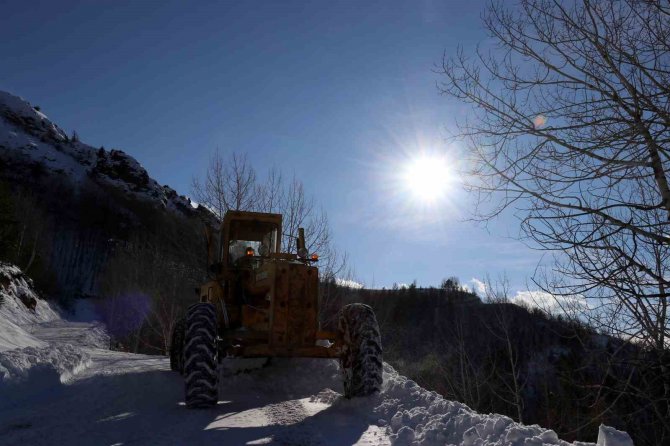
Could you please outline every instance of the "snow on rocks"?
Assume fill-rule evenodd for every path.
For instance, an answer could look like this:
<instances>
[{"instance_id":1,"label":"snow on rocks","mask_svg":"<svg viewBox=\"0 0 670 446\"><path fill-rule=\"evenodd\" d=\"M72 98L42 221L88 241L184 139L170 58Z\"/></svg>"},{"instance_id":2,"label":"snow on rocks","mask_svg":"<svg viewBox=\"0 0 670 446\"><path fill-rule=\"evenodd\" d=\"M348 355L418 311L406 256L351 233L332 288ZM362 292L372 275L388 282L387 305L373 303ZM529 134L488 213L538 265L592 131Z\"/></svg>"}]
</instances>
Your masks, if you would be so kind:
<instances>
[{"instance_id":1,"label":"snow on rocks","mask_svg":"<svg viewBox=\"0 0 670 446\"><path fill-rule=\"evenodd\" d=\"M64 131L52 122L43 114L30 105L27 101L6 92L0 91L0 149L4 149L2 156L29 166L40 165L52 172L66 175L76 183L81 182L86 176L86 166L91 163L92 154L87 146L68 143L68 138Z\"/></svg>"},{"instance_id":2,"label":"snow on rocks","mask_svg":"<svg viewBox=\"0 0 670 446\"><path fill-rule=\"evenodd\" d=\"M6 394L10 386L33 379L35 374L55 375L62 383L67 381L90 363L89 355L78 347L65 343L52 343L41 340L35 333L44 329L43 325L51 326L63 322L58 314L50 304L42 299L34 289L32 281L16 266L0 262L0 334L0 395ZM94 331L92 335L95 339L91 342L102 342L97 338L102 338L101 333Z\"/></svg>"},{"instance_id":3,"label":"snow on rocks","mask_svg":"<svg viewBox=\"0 0 670 446\"><path fill-rule=\"evenodd\" d=\"M59 315L46 301L42 300L34 290L32 280L25 275L19 268L13 265L0 262L0 352L10 349L28 347L42 347L46 344L30 334L30 327L40 323L58 319Z\"/></svg>"},{"instance_id":4,"label":"snow on rocks","mask_svg":"<svg viewBox=\"0 0 670 446\"><path fill-rule=\"evenodd\" d=\"M23 99L6 92L0 90L0 112L13 122L35 129L40 129L51 134L55 140L64 141L66 136L62 129L61 129L53 123L42 113Z\"/></svg>"},{"instance_id":5,"label":"snow on rocks","mask_svg":"<svg viewBox=\"0 0 670 446\"><path fill-rule=\"evenodd\" d=\"M6 92L0 91L0 157L9 160L15 171L19 171L20 167L33 168L53 174L64 176L75 185L89 187L94 183L107 188L112 188L138 199L149 202L156 206L187 216L197 213L204 214L206 218L214 218L201 209L195 209L187 197L181 196L168 186L163 186L149 176L147 172L136 159L120 150L107 150L90 146L74 138L69 138L66 133L25 100ZM30 171L25 169L18 176L30 176Z\"/></svg>"},{"instance_id":6,"label":"snow on rocks","mask_svg":"<svg viewBox=\"0 0 670 446\"><path fill-rule=\"evenodd\" d=\"M619 431L611 427L606 426L601 424L599 428L599 433L597 442L597 446L633 446L632 440L628 433L626 432Z\"/></svg>"}]
</instances>

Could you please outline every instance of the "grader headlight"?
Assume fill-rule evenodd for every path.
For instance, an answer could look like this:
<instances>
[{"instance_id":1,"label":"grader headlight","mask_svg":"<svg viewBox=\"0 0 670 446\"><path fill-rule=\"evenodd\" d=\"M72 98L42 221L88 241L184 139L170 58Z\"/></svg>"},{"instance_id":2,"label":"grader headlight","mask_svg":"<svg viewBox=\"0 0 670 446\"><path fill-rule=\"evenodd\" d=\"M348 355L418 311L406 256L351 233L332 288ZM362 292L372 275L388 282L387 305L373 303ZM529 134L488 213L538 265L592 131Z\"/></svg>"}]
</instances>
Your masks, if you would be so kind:
<instances>
[{"instance_id":1,"label":"grader headlight","mask_svg":"<svg viewBox=\"0 0 670 446\"><path fill-rule=\"evenodd\" d=\"M254 250L252 247L248 247L247 249L246 247L246 253L245 253L247 257L253 257L255 255Z\"/></svg>"}]
</instances>

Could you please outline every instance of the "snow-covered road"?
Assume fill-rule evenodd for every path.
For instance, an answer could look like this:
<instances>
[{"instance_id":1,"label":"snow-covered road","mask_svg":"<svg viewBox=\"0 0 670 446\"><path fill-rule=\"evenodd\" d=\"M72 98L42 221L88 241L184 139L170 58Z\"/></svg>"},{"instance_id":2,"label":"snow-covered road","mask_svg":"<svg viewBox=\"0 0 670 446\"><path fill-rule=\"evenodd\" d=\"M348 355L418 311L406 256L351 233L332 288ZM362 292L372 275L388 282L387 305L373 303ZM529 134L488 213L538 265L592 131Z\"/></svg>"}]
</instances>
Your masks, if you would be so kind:
<instances>
[{"instance_id":1,"label":"snow-covered road","mask_svg":"<svg viewBox=\"0 0 670 446\"><path fill-rule=\"evenodd\" d=\"M13 386L0 403L0 445L143 445L147 444L174 445L198 444L235 445L259 444L314 445L379 445L390 444L386 429L376 426L371 404L343 400L337 391L341 391L336 363L325 360L282 360L247 374L233 375L223 369L219 403L215 408L206 410L187 410L183 404L183 386L181 377L170 370L168 360L164 358L115 352L90 346L98 335L94 324L65 322L60 320L32 326L32 335L46 342L68 343L80 346L90 357L89 366L63 384L53 370L31 374L27 381Z\"/></svg>"}]
</instances>

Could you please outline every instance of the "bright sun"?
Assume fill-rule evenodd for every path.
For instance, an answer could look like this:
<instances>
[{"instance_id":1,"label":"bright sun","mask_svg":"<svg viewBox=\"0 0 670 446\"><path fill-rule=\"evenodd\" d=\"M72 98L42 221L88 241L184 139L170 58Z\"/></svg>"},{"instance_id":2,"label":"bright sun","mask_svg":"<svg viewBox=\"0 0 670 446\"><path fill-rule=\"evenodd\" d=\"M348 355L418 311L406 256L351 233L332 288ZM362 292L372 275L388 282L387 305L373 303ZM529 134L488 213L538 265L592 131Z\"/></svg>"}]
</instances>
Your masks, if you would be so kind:
<instances>
[{"instance_id":1,"label":"bright sun","mask_svg":"<svg viewBox=\"0 0 670 446\"><path fill-rule=\"evenodd\" d=\"M404 169L403 176L403 181L405 186L414 198L425 204L429 204L434 203L445 197L454 179L454 174L452 168L443 157L422 155L409 161Z\"/></svg>"}]
</instances>

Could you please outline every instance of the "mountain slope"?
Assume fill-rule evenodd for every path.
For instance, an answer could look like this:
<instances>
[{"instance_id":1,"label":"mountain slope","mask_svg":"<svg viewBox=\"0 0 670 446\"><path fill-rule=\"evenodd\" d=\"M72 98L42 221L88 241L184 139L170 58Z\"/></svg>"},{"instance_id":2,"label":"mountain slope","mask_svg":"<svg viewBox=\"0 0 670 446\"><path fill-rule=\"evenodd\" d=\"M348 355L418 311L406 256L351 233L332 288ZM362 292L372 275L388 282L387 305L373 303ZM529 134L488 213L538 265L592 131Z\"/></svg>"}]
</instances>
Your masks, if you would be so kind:
<instances>
[{"instance_id":1,"label":"mountain slope","mask_svg":"<svg viewBox=\"0 0 670 446\"><path fill-rule=\"evenodd\" d=\"M12 176L22 171L28 174L29 168L41 170L52 175L64 176L80 187L89 179L101 186L107 186L148 202L156 206L169 209L188 217L205 210L197 211L188 198L179 195L168 186L160 186L134 158L119 150L107 151L101 148L95 148L70 137L47 117L23 99L6 92L0 91L0 156L11 168L16 169Z\"/></svg>"},{"instance_id":2,"label":"mountain slope","mask_svg":"<svg viewBox=\"0 0 670 446\"><path fill-rule=\"evenodd\" d=\"M8 188L9 217L0 217L13 222L15 243L9 248L0 243L0 256L29 269L32 276L43 288L52 288L55 295L67 302L74 297L100 294L105 269L115 254L133 244L141 243L143 248L164 257L177 257L182 270L193 271L189 274L197 279L202 272L201 262L205 252L202 225L215 225L215 218L207 209L195 205L169 187L159 185L136 160L122 151L92 147L67 134L41 112L19 97L0 91L0 194ZM191 289L194 284L187 283L184 289Z\"/></svg>"}]
</instances>

